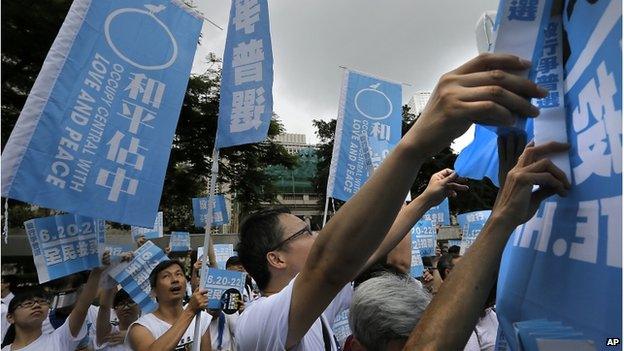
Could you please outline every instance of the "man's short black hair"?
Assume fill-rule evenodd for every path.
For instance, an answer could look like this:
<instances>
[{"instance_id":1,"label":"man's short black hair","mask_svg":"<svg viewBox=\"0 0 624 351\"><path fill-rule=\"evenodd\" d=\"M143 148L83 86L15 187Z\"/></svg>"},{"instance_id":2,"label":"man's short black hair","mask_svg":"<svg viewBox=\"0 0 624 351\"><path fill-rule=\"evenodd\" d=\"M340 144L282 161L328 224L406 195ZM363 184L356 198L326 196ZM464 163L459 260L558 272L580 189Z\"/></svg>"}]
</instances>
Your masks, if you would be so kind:
<instances>
[{"instance_id":1,"label":"man's short black hair","mask_svg":"<svg viewBox=\"0 0 624 351\"><path fill-rule=\"evenodd\" d=\"M451 269L454 267L453 260L461 257L459 254L450 253L443 255L439 260L437 266L440 275L443 280L446 279L446 268Z\"/></svg>"},{"instance_id":2,"label":"man's short black hair","mask_svg":"<svg viewBox=\"0 0 624 351\"><path fill-rule=\"evenodd\" d=\"M234 265L242 265L240 258L237 256L231 256L226 262L225 267L226 265L226 268L231 266Z\"/></svg>"},{"instance_id":3,"label":"man's short black hair","mask_svg":"<svg viewBox=\"0 0 624 351\"><path fill-rule=\"evenodd\" d=\"M178 265L184 273L184 268L182 264L182 263L177 260L167 260L162 262L161 262L155 267L154 268L150 274L149 278L150 282L150 287L153 289L156 285L157 278L159 273L173 265Z\"/></svg>"},{"instance_id":4,"label":"man's short black hair","mask_svg":"<svg viewBox=\"0 0 624 351\"><path fill-rule=\"evenodd\" d=\"M460 252L460 246L456 245L453 245L448 248L448 253L451 254L459 254Z\"/></svg>"},{"instance_id":5,"label":"man's short black hair","mask_svg":"<svg viewBox=\"0 0 624 351\"><path fill-rule=\"evenodd\" d=\"M116 307L122 303L129 301L133 302L132 298L130 296L125 290L121 289L119 290L118 290L114 297L113 302L113 307Z\"/></svg>"},{"instance_id":6,"label":"man's short black hair","mask_svg":"<svg viewBox=\"0 0 624 351\"><path fill-rule=\"evenodd\" d=\"M49 297L40 289L29 289L21 293L18 293L11 301L8 306L8 313L12 313L16 310L18 305L25 301L32 300L36 298L49 299Z\"/></svg>"},{"instance_id":7,"label":"man's short black hair","mask_svg":"<svg viewBox=\"0 0 624 351\"><path fill-rule=\"evenodd\" d=\"M266 255L271 248L278 244L282 239L282 232L278 216L285 214L290 214L290 209L283 207L279 207L260 210L251 214L245 218L241 225L237 250L241 263L245 269L257 283L260 290L264 290L269 283L270 277Z\"/></svg>"}]
</instances>

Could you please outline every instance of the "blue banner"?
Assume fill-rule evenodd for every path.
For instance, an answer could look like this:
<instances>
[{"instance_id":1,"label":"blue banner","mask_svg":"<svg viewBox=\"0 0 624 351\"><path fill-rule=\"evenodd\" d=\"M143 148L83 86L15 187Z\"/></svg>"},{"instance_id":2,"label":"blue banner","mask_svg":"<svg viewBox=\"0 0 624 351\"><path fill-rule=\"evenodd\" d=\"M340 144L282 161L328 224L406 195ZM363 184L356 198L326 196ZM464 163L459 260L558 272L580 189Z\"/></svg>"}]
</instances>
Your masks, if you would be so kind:
<instances>
[{"instance_id":1,"label":"blue banner","mask_svg":"<svg viewBox=\"0 0 624 351\"><path fill-rule=\"evenodd\" d=\"M205 228L208 217L209 197L204 197L200 198L192 198L194 225L201 228ZM215 201L214 205L212 226L219 226L230 223L225 199L224 195L215 195Z\"/></svg>"},{"instance_id":2,"label":"blue banner","mask_svg":"<svg viewBox=\"0 0 624 351\"><path fill-rule=\"evenodd\" d=\"M221 298L224 292L230 289L236 289L242 296L243 290L244 292L245 278L246 274L242 272L210 268L204 265L202 274L207 274L204 287L207 291L207 296L209 300L208 304L208 308L213 309L221 308Z\"/></svg>"},{"instance_id":3,"label":"blue banner","mask_svg":"<svg viewBox=\"0 0 624 351\"><path fill-rule=\"evenodd\" d=\"M424 265L422 260L421 251L418 246L417 242L412 236L411 256L411 260L410 275L415 278L422 277L424 272Z\"/></svg>"},{"instance_id":4,"label":"blue banner","mask_svg":"<svg viewBox=\"0 0 624 351\"><path fill-rule=\"evenodd\" d=\"M420 250L421 257L435 256L436 252L436 229L434 223L428 220L422 219L416 223L411 232L412 242L412 247Z\"/></svg>"},{"instance_id":5,"label":"blue banner","mask_svg":"<svg viewBox=\"0 0 624 351\"><path fill-rule=\"evenodd\" d=\"M273 78L273 59L270 32L268 4L267 0L253 0L249 1L232 1L229 24L223 60L218 128L216 142L218 149L237 145L260 142L266 139L273 111L273 98L272 94Z\"/></svg>"},{"instance_id":6,"label":"blue banner","mask_svg":"<svg viewBox=\"0 0 624 351\"><path fill-rule=\"evenodd\" d=\"M32 251L34 261L37 271L39 284L100 266L99 247L105 240L105 234L104 221L94 219L87 217L70 214L32 219L24 223Z\"/></svg>"},{"instance_id":7,"label":"blue banner","mask_svg":"<svg viewBox=\"0 0 624 351\"><path fill-rule=\"evenodd\" d=\"M149 228L140 227L132 226L131 229L131 234L134 241L137 241L138 237L143 237L147 239L153 239L163 237L164 228L163 223L163 212L158 212L156 218L154 222L153 227Z\"/></svg>"},{"instance_id":8,"label":"blue banner","mask_svg":"<svg viewBox=\"0 0 624 351\"><path fill-rule=\"evenodd\" d=\"M2 195L45 207L132 225L151 226L158 208L172 141L203 21L181 1L113 0L103 1L75 0L46 59L2 155Z\"/></svg>"},{"instance_id":9,"label":"blue banner","mask_svg":"<svg viewBox=\"0 0 624 351\"><path fill-rule=\"evenodd\" d=\"M567 1L563 13L563 21L570 52L565 65L565 109L568 137L571 147L568 155L572 172L572 188L567 198L552 197L542 204L536 215L524 225L516 229L506 247L501 265L497 297L497 313L507 341L514 351L519 350L514 324L529 320L544 319L571 327L601 350L608 339L621 335L622 325L622 162L622 5L621 1Z\"/></svg>"},{"instance_id":10,"label":"blue banner","mask_svg":"<svg viewBox=\"0 0 624 351\"><path fill-rule=\"evenodd\" d=\"M220 269L225 269L227 260L231 257L235 255L234 250L233 244L214 244L214 247L217 264Z\"/></svg>"},{"instance_id":11,"label":"blue banner","mask_svg":"<svg viewBox=\"0 0 624 351\"><path fill-rule=\"evenodd\" d=\"M110 270L109 275L119 283L122 287L139 306L144 314L154 311L157 307L157 302L151 298L150 294L151 290L149 276L152 271L159 263L168 259L164 252L152 242L148 241L134 252L134 257L132 261L127 264L120 264Z\"/></svg>"},{"instance_id":12,"label":"blue banner","mask_svg":"<svg viewBox=\"0 0 624 351\"><path fill-rule=\"evenodd\" d=\"M466 251L474 242L485 224L491 213L490 209L489 210L476 211L457 215L457 220L462 232L462 238L460 246L460 255L465 255Z\"/></svg>"},{"instance_id":13,"label":"blue banner","mask_svg":"<svg viewBox=\"0 0 624 351\"><path fill-rule=\"evenodd\" d=\"M107 251L110 252L111 258L111 264L119 263L122 258L122 254L129 252L134 252L134 245L130 244L116 244L104 243L99 245L99 252L102 254Z\"/></svg>"},{"instance_id":14,"label":"blue banner","mask_svg":"<svg viewBox=\"0 0 624 351\"><path fill-rule=\"evenodd\" d=\"M331 328L339 344L339 345L343 346L348 337L352 334L349 323L349 309L346 309L341 312L337 314Z\"/></svg>"},{"instance_id":15,"label":"blue banner","mask_svg":"<svg viewBox=\"0 0 624 351\"><path fill-rule=\"evenodd\" d=\"M402 89L400 83L391 82L361 73L349 70L345 70L342 89L329 177L327 189L327 196L345 201L349 200L364 184L374 169L380 165L401 138Z\"/></svg>"},{"instance_id":16,"label":"blue banner","mask_svg":"<svg viewBox=\"0 0 624 351\"><path fill-rule=\"evenodd\" d=\"M190 236L189 232L177 232L175 231L170 234L170 246L171 252L186 252L190 250Z\"/></svg>"},{"instance_id":17,"label":"blue banner","mask_svg":"<svg viewBox=\"0 0 624 351\"><path fill-rule=\"evenodd\" d=\"M428 220L437 225L443 225L447 226L450 225L449 202L448 198L446 198L438 205L431 207L422 217L422 219Z\"/></svg>"}]
</instances>

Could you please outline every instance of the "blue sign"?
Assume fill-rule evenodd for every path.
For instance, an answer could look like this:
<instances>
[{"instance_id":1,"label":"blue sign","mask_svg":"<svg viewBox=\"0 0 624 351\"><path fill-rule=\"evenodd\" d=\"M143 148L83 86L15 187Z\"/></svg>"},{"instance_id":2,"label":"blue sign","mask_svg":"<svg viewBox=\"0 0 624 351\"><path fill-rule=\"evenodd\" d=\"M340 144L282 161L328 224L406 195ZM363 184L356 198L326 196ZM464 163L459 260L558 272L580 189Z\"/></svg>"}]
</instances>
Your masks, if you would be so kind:
<instances>
[{"instance_id":1,"label":"blue sign","mask_svg":"<svg viewBox=\"0 0 624 351\"><path fill-rule=\"evenodd\" d=\"M422 219L416 223L411 232L412 242L412 247L420 250L421 257L435 256L436 252L436 229L434 223L428 220Z\"/></svg>"},{"instance_id":2,"label":"blue sign","mask_svg":"<svg viewBox=\"0 0 624 351\"><path fill-rule=\"evenodd\" d=\"M100 244L99 248L99 252L103 254L106 251L110 252L111 258L111 263L119 263L121 260L124 253L130 252L134 252L134 245L129 244L125 244L119 245L120 244L115 244L103 243L105 244Z\"/></svg>"},{"instance_id":3,"label":"blue sign","mask_svg":"<svg viewBox=\"0 0 624 351\"><path fill-rule=\"evenodd\" d=\"M104 221L94 219L87 217L70 214L32 219L24 223L31 248L40 284L55 279L100 266L99 245L105 242L105 234Z\"/></svg>"},{"instance_id":4,"label":"blue sign","mask_svg":"<svg viewBox=\"0 0 624 351\"><path fill-rule=\"evenodd\" d=\"M121 264L110 269L109 275L117 281L130 296L141 308L144 314L154 311L157 307L157 302L150 297L150 293L151 289L149 280L149 276L153 269L161 262L169 259L161 249L150 241L148 241L134 252L134 257L132 261L127 264Z\"/></svg>"},{"instance_id":5,"label":"blue sign","mask_svg":"<svg viewBox=\"0 0 624 351\"><path fill-rule=\"evenodd\" d=\"M514 324L530 320L543 319L571 327L598 348L609 339L621 334L622 326L622 139L622 3L618 1L568 1L564 7L563 18L570 54L564 65L565 75L565 112L568 129L568 140L571 145L568 155L571 168L572 189L566 199L554 196L544 202L534 217L514 232L506 246L500 270L497 297L497 314L508 343L514 351L519 350Z\"/></svg>"},{"instance_id":6,"label":"blue sign","mask_svg":"<svg viewBox=\"0 0 624 351\"><path fill-rule=\"evenodd\" d=\"M175 231L170 234L170 246L171 252L186 252L190 250L190 236L189 232L175 232Z\"/></svg>"},{"instance_id":7,"label":"blue sign","mask_svg":"<svg viewBox=\"0 0 624 351\"><path fill-rule=\"evenodd\" d=\"M209 197L203 197L201 198L193 198L192 201L193 209L194 225L201 228L205 227L208 217ZM213 217L212 226L220 226L229 223L229 218L224 195L215 195L215 201L213 211Z\"/></svg>"},{"instance_id":8,"label":"blue sign","mask_svg":"<svg viewBox=\"0 0 624 351\"><path fill-rule=\"evenodd\" d=\"M2 196L68 212L139 226L151 227L158 208L172 141L186 88L202 23L201 18L180 1L113 0L105 1L75 0L38 76L2 155Z\"/></svg>"},{"instance_id":9,"label":"blue sign","mask_svg":"<svg viewBox=\"0 0 624 351\"><path fill-rule=\"evenodd\" d=\"M461 244L461 240L448 240L448 247L455 246L460 246Z\"/></svg>"},{"instance_id":10,"label":"blue sign","mask_svg":"<svg viewBox=\"0 0 624 351\"><path fill-rule=\"evenodd\" d=\"M214 248L217 264L220 269L225 269L227 260L231 257L235 255L234 250L233 244L214 244Z\"/></svg>"},{"instance_id":11,"label":"blue sign","mask_svg":"<svg viewBox=\"0 0 624 351\"><path fill-rule=\"evenodd\" d=\"M138 241L138 238L143 237L146 239L153 239L163 237L164 228L163 227L163 212L158 212L152 228L148 228L132 226L131 229L131 234L134 241Z\"/></svg>"},{"instance_id":12,"label":"blue sign","mask_svg":"<svg viewBox=\"0 0 624 351\"><path fill-rule=\"evenodd\" d=\"M476 211L457 215L457 219L458 223L462 231L462 238L460 246L460 254L464 255L466 251L474 242L485 224L491 213L491 210L484 210L480 211Z\"/></svg>"},{"instance_id":13,"label":"blue sign","mask_svg":"<svg viewBox=\"0 0 624 351\"><path fill-rule=\"evenodd\" d=\"M331 328L335 336L338 341L339 345L344 345L348 337L352 334L349 323L349 309L346 309L336 315L335 319Z\"/></svg>"},{"instance_id":14,"label":"blue sign","mask_svg":"<svg viewBox=\"0 0 624 351\"><path fill-rule=\"evenodd\" d=\"M432 207L422 216L422 219L428 220L437 225L446 225L446 226L450 225L449 202L448 198L445 198L440 204Z\"/></svg>"},{"instance_id":15,"label":"blue sign","mask_svg":"<svg viewBox=\"0 0 624 351\"><path fill-rule=\"evenodd\" d=\"M229 24L223 60L220 101L219 108L219 121L216 142L218 149L237 145L259 142L266 139L273 111L273 98L272 94L273 78L273 59L269 23L269 14L267 0L251 0L249 1L232 1Z\"/></svg>"},{"instance_id":16,"label":"blue sign","mask_svg":"<svg viewBox=\"0 0 624 351\"><path fill-rule=\"evenodd\" d=\"M345 201L349 200L364 184L374 169L380 165L401 138L402 89L401 84L387 81L355 71L345 70L338 114L333 151L327 190L327 196Z\"/></svg>"},{"instance_id":17,"label":"blue sign","mask_svg":"<svg viewBox=\"0 0 624 351\"><path fill-rule=\"evenodd\" d=\"M421 251L418 247L417 242L412 238L411 255L411 260L410 275L415 278L422 277L424 272L424 265L422 260Z\"/></svg>"},{"instance_id":18,"label":"blue sign","mask_svg":"<svg viewBox=\"0 0 624 351\"><path fill-rule=\"evenodd\" d=\"M221 308L221 298L224 292L230 289L236 289L242 295L245 283L245 273L236 271L210 268L208 266L204 266L202 273L207 274L204 286L207 291L207 296L209 300L208 304L208 308L213 309Z\"/></svg>"}]
</instances>

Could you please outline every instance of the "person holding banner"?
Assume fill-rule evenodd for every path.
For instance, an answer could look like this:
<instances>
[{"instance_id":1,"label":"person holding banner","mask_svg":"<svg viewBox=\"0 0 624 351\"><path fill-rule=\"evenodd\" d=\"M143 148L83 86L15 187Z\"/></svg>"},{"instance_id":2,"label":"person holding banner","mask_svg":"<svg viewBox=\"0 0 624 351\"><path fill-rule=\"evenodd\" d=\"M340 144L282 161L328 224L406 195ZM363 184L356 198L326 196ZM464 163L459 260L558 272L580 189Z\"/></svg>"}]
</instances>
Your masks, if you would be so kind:
<instances>
[{"instance_id":1,"label":"person holding banner","mask_svg":"<svg viewBox=\"0 0 624 351\"><path fill-rule=\"evenodd\" d=\"M449 275L416 327L412 332L405 346L405 350L420 350L424 349L445 350L461 349L469 339L472 331L482 313L484 304L496 279L503 250L511 234L517 226L527 222L536 212L542 201L553 195L566 196L571 185L564 172L555 166L547 157L568 150L569 145L555 142L550 142L539 146L528 145L520 156L515 167L508 172L506 178L501 181L502 186L491 215L470 250L453 269L453 274ZM533 191L533 186L539 186L538 191Z\"/></svg>"},{"instance_id":2,"label":"person holding banner","mask_svg":"<svg viewBox=\"0 0 624 351\"><path fill-rule=\"evenodd\" d=\"M410 227L404 227L401 220L395 221L406 194L413 183L423 162L450 144L474 123L479 123L497 126L510 126L514 124L516 114L535 117L540 113L526 98L543 97L548 93L531 81L506 72L521 71L530 67L532 63L512 55L496 54L483 54L442 77L422 114L364 186L344 205L315 238L302 220L290 214L276 212L257 215L241 227L241 240L238 251L245 268L258 283L263 295L248 307L239 320L236 334L241 350L293 349L298 350L338 350L325 319L332 316L322 316L328 307L342 306L344 302L350 300L350 282L370 261L374 262L393 248L403 237ZM453 172L448 181L453 181L458 176Z\"/></svg>"},{"instance_id":3,"label":"person holding banner","mask_svg":"<svg viewBox=\"0 0 624 351\"><path fill-rule=\"evenodd\" d=\"M152 292L158 303L158 308L154 312L143 316L130 326L126 340L133 351L164 351L191 350L197 313L201 311L200 318L201 342L201 351L211 351L211 339L209 329L211 318L209 314L203 311L208 303L208 298L204 289L196 289L187 305L183 306L187 281L182 264L176 260L168 260L160 263L150 273L149 279Z\"/></svg>"},{"instance_id":4,"label":"person holding banner","mask_svg":"<svg viewBox=\"0 0 624 351\"><path fill-rule=\"evenodd\" d=\"M106 266L110 265L110 252L105 252L102 257L103 265L92 270L86 283L68 318L62 326L47 334L43 333L42 328L43 322L48 316L50 302L41 291L28 292L17 295L8 306L7 320L12 324L2 344L2 351L20 350L25 351L36 351L40 350L53 351L74 351L81 341L87 334L87 327L85 321L91 302L97 295L99 281Z\"/></svg>"}]
</instances>

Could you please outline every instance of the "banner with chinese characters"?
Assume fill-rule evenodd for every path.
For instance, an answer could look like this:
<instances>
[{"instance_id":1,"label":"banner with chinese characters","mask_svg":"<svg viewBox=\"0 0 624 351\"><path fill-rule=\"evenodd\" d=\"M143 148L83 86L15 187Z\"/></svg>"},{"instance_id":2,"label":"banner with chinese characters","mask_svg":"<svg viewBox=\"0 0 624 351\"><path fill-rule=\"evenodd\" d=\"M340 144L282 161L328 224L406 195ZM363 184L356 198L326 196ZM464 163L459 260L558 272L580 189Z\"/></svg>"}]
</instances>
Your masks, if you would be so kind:
<instances>
[{"instance_id":1,"label":"banner with chinese characters","mask_svg":"<svg viewBox=\"0 0 624 351\"><path fill-rule=\"evenodd\" d=\"M536 0L530 1L500 0L496 20L492 35L495 39L493 51L497 53L504 53L513 54L532 61L533 65L531 69L524 72L518 72L521 76L535 81L538 71L547 70L542 63L540 66L540 59L552 7L552 0ZM474 140L460 152L453 167L460 176L475 179L480 179L487 177L497 186L499 186L498 173L498 160L497 137L498 132L506 133L509 128L497 128L479 125L475 125ZM527 140L533 139L534 119L517 116L517 124L511 128L516 132L523 132L527 134Z\"/></svg>"},{"instance_id":2,"label":"banner with chinese characters","mask_svg":"<svg viewBox=\"0 0 624 351\"><path fill-rule=\"evenodd\" d=\"M144 237L146 239L153 239L163 237L164 233L163 218L163 212L158 212L156 218L154 222L153 227L149 228L139 227L135 226L131 226L131 234L134 241L138 241L136 240L140 237Z\"/></svg>"},{"instance_id":3,"label":"banner with chinese characters","mask_svg":"<svg viewBox=\"0 0 624 351\"><path fill-rule=\"evenodd\" d=\"M139 306L144 314L154 311L157 307L157 303L150 295L151 289L149 280L150 272L161 262L169 259L162 250L150 241L148 241L134 252L134 257L132 261L127 264L121 264L111 268L108 274L119 283L122 287Z\"/></svg>"},{"instance_id":4,"label":"banner with chinese characters","mask_svg":"<svg viewBox=\"0 0 624 351\"><path fill-rule=\"evenodd\" d=\"M268 4L267 0L251 0L247 1L232 1L229 23L223 61L219 110L218 128L216 141L218 149L237 145L260 142L266 139L273 111L273 98L272 94L273 78L273 59L270 32Z\"/></svg>"},{"instance_id":5,"label":"banner with chinese characters","mask_svg":"<svg viewBox=\"0 0 624 351\"><path fill-rule=\"evenodd\" d=\"M86 270L100 266L99 246L105 242L105 225L104 221L82 216L70 214L33 219L24 222L40 284Z\"/></svg>"},{"instance_id":6,"label":"banner with chinese characters","mask_svg":"<svg viewBox=\"0 0 624 351\"><path fill-rule=\"evenodd\" d=\"M208 213L209 197L203 197L201 198L193 198L192 200L194 223L196 227L204 228L206 225ZM212 226L219 226L230 223L224 195L215 195L215 200L213 212L213 217Z\"/></svg>"},{"instance_id":7,"label":"banner with chinese characters","mask_svg":"<svg viewBox=\"0 0 624 351\"><path fill-rule=\"evenodd\" d=\"M170 246L171 252L186 252L190 250L190 236L189 232L177 232L175 231L170 234Z\"/></svg>"},{"instance_id":8,"label":"banner with chinese characters","mask_svg":"<svg viewBox=\"0 0 624 351\"><path fill-rule=\"evenodd\" d=\"M202 24L201 18L179 0L160 1L156 4L146 0L109 0L103 1L75 0L49 52L2 154L2 196L68 212L134 225L148 227L152 225L158 208L170 151Z\"/></svg>"},{"instance_id":9,"label":"banner with chinese characters","mask_svg":"<svg viewBox=\"0 0 624 351\"><path fill-rule=\"evenodd\" d=\"M411 254L411 258L410 275L415 278L422 277L424 272L424 265L421 254L421 251L416 240L415 241L413 235L412 237Z\"/></svg>"},{"instance_id":10,"label":"banner with chinese characters","mask_svg":"<svg viewBox=\"0 0 624 351\"><path fill-rule=\"evenodd\" d=\"M448 198L445 198L440 204L432 207L423 215L423 219L432 221L436 225L443 225L447 226L450 225L449 202Z\"/></svg>"},{"instance_id":11,"label":"banner with chinese characters","mask_svg":"<svg viewBox=\"0 0 624 351\"><path fill-rule=\"evenodd\" d=\"M412 229L411 233L412 243L412 249L417 248L420 252L421 257L435 256L436 252L436 230L435 226L431 220L421 219L416 223Z\"/></svg>"},{"instance_id":12,"label":"banner with chinese characters","mask_svg":"<svg viewBox=\"0 0 624 351\"><path fill-rule=\"evenodd\" d=\"M229 270L210 268L206 265L203 265L202 274L207 274L204 287L207 291L207 296L209 300L208 304L208 308L213 309L221 308L221 298L225 292L231 289L236 289L241 296L244 290L246 274L241 272Z\"/></svg>"},{"instance_id":13,"label":"banner with chinese characters","mask_svg":"<svg viewBox=\"0 0 624 351\"><path fill-rule=\"evenodd\" d=\"M564 35L557 38L570 50L563 57L564 81L564 101L568 141L572 145L567 155L570 164L572 188L566 198L554 196L545 201L531 220L516 229L507 244L501 264L497 296L497 314L507 342L514 351L519 350L517 325L523 322L543 319L572 328L577 334L576 339L590 340L596 349L604 349L606 342L621 334L622 326L622 62L622 1L567 1L562 10ZM579 349L575 346L558 349Z\"/></svg>"},{"instance_id":14,"label":"banner with chinese characters","mask_svg":"<svg viewBox=\"0 0 624 351\"><path fill-rule=\"evenodd\" d=\"M490 209L489 210L476 211L457 215L457 221L462 231L462 237L460 245L460 255L465 255L466 251L474 242L485 224L491 213Z\"/></svg>"},{"instance_id":15,"label":"banner with chinese characters","mask_svg":"<svg viewBox=\"0 0 624 351\"><path fill-rule=\"evenodd\" d=\"M220 269L225 269L227 260L231 257L235 255L234 250L233 244L214 244L214 248L217 264Z\"/></svg>"},{"instance_id":16,"label":"banner with chinese characters","mask_svg":"<svg viewBox=\"0 0 624 351\"><path fill-rule=\"evenodd\" d=\"M134 252L135 246L131 244L119 244L101 243L99 246L99 252L102 254L107 251L110 252L111 258L111 263L114 264L121 262L123 254L129 252Z\"/></svg>"},{"instance_id":17,"label":"banner with chinese characters","mask_svg":"<svg viewBox=\"0 0 624 351\"><path fill-rule=\"evenodd\" d=\"M346 309L341 312L337 314L331 328L337 340L339 345L344 345L347 339L352 333L349 324L349 309Z\"/></svg>"},{"instance_id":18,"label":"banner with chinese characters","mask_svg":"<svg viewBox=\"0 0 624 351\"><path fill-rule=\"evenodd\" d=\"M379 166L401 138L402 91L401 84L391 82L358 72L350 70L345 70L339 106L331 164L327 188L327 196L345 201L349 200L363 185L369 177L373 170Z\"/></svg>"}]
</instances>

